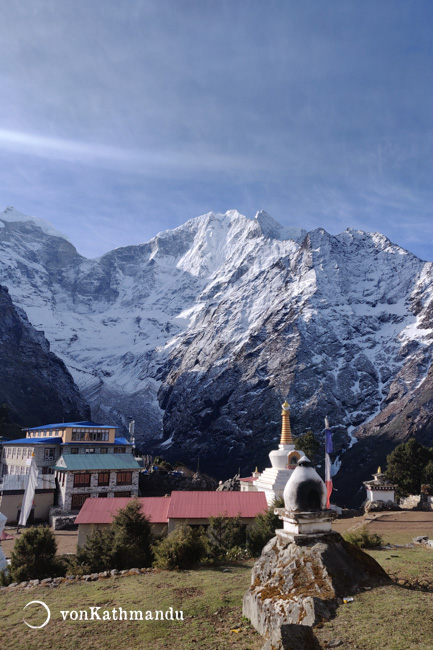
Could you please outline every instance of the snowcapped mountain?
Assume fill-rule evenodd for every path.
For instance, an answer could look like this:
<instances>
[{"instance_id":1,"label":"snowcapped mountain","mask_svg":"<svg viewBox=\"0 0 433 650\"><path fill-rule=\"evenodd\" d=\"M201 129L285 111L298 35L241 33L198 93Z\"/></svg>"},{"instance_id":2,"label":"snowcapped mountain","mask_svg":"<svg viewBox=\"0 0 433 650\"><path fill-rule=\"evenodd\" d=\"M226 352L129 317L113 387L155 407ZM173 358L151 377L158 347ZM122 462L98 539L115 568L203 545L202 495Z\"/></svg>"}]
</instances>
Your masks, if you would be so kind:
<instances>
[{"instance_id":1,"label":"snowcapped mountain","mask_svg":"<svg viewBox=\"0 0 433 650\"><path fill-rule=\"evenodd\" d=\"M175 230L164 232L145 244L116 249L93 261L81 257L69 242L43 225L10 209L0 216L0 282L7 287L15 303L24 309L34 327L44 331L53 351L64 361L92 410L92 417L125 424L128 416L136 418L138 434L148 447L158 445L165 455L193 464L198 459L207 470L227 475L240 466L246 471L261 463L279 438L279 402L287 395L292 409L292 428L297 434L311 426L316 433L322 431L324 415L329 415L338 439L335 470L340 461L360 454L364 445L353 445L358 436L370 440L371 427L392 403L395 413L380 430L389 429L403 400L419 393L429 380L432 348L432 265L391 243L384 235L349 230L333 237L321 229L308 233L299 229L285 229L262 211L252 221L233 210L223 214L210 213L191 220ZM350 447L350 453L341 456L340 451Z\"/></svg>"}]
</instances>

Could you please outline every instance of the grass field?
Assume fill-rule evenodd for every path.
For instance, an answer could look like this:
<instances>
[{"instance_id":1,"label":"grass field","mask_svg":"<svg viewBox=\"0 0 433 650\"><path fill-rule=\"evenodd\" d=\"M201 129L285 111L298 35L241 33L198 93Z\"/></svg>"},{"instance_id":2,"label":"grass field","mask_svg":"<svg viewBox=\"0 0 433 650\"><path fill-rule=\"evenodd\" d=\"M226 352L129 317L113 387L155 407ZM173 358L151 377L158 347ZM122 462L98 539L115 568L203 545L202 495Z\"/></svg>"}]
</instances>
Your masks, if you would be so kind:
<instances>
[{"instance_id":1,"label":"grass field","mask_svg":"<svg viewBox=\"0 0 433 650\"><path fill-rule=\"evenodd\" d=\"M56 588L38 586L30 589L2 590L0 596L1 650L44 649L106 648L151 649L160 650L174 647L178 650L223 650L231 648L241 650L260 650L264 641L242 617L241 607L243 595L249 587L252 562L246 562L242 565L218 568L206 568L185 572L153 572L142 575L108 579L92 583L63 584ZM339 607L336 617L314 630L322 648L337 647L347 650L372 650L377 648L395 650L431 650L433 646L433 594L427 586L421 592L396 583L356 595L353 602ZM433 582L433 549L416 546L370 551L371 555L390 573L404 581L424 580L426 585ZM367 516L367 528L383 535L385 543L400 544L410 542L415 535L426 534L433 538L433 513L402 512L385 514L380 517ZM99 613L121 607L125 610L164 611L170 607L183 611L185 621L80 621L62 620L61 610L87 610L92 606L101 606ZM30 630L23 622L23 615L29 623L39 625L44 618L42 608L32 605L24 612L23 607L32 600L41 600L51 608L51 621L42 630ZM338 520L335 527L341 531L362 525L364 520Z\"/></svg>"},{"instance_id":2,"label":"grass field","mask_svg":"<svg viewBox=\"0 0 433 650\"><path fill-rule=\"evenodd\" d=\"M69 650L80 648L92 649L101 648L150 649L161 650L175 647L181 650L197 649L222 650L233 648L260 650L264 640L242 619L241 607L242 597L249 585L252 562L242 566L230 567L226 573L221 569L202 569L185 572L153 572L142 575L108 579L91 583L63 584L56 588L38 586L30 589L16 589L0 592L0 619L2 631L0 646L2 650L27 649L43 650L47 648ZM63 620L60 611L75 610L87 610L92 606L101 606L99 613L121 607L125 610L165 611L169 608L183 612L184 621L112 621L95 620L80 621ZM45 609L33 604L24 612L23 607L32 600L42 600L51 610L52 618L45 628L33 631L23 623L23 616L29 624L40 625L46 617Z\"/></svg>"}]
</instances>

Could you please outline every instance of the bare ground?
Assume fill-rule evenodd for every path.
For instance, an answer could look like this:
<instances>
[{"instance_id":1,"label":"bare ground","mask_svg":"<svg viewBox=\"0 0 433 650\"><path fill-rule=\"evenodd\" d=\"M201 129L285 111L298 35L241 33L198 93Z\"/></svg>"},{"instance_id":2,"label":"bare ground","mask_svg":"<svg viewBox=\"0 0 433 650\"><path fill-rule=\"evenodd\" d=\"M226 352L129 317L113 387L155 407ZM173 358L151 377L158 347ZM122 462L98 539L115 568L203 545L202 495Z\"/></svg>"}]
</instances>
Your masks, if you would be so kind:
<instances>
[{"instance_id":1,"label":"bare ground","mask_svg":"<svg viewBox=\"0 0 433 650\"><path fill-rule=\"evenodd\" d=\"M54 531L58 546L58 554L76 553L78 534L78 530L64 530L62 531ZM10 558L16 538L20 536L23 529L16 535L16 527L10 528L8 527L5 532L14 537L10 540L5 540L1 542L1 546L6 557Z\"/></svg>"}]
</instances>

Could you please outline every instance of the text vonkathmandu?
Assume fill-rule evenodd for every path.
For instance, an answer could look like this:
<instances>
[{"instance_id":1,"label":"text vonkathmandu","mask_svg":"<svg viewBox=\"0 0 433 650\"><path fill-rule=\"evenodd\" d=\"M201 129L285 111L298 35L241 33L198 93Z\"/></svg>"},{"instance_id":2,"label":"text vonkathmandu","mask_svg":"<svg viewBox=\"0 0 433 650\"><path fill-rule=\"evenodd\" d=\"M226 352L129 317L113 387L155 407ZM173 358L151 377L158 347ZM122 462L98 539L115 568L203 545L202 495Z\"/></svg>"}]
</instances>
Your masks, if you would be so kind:
<instances>
[{"instance_id":1,"label":"text vonkathmandu","mask_svg":"<svg viewBox=\"0 0 433 650\"><path fill-rule=\"evenodd\" d=\"M126 610L121 607L117 607L109 609L104 609L100 606L92 606L81 610L74 610L60 611L63 620L82 621L155 621L161 620L172 621L184 621L183 611L179 611L175 610L171 607L165 610Z\"/></svg>"}]
</instances>

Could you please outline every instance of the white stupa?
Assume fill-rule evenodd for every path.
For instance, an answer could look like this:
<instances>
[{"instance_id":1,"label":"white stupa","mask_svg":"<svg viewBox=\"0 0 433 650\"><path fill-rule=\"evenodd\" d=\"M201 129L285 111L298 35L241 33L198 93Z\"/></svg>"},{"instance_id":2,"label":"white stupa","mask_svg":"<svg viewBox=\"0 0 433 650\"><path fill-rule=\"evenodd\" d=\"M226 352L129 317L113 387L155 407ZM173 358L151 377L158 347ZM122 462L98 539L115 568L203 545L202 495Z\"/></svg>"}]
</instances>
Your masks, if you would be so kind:
<instances>
[{"instance_id":1,"label":"white stupa","mask_svg":"<svg viewBox=\"0 0 433 650\"><path fill-rule=\"evenodd\" d=\"M290 407L286 400L282 406L282 427L280 443L278 449L270 452L269 456L272 467L265 469L255 483L256 490L265 492L268 505L269 507L278 498L283 496L285 486L297 465L297 463L303 454L296 450L293 442L290 424Z\"/></svg>"},{"instance_id":2,"label":"white stupa","mask_svg":"<svg viewBox=\"0 0 433 650\"><path fill-rule=\"evenodd\" d=\"M1 546L0 547L0 571L6 570L7 566L7 561ZM2 533L6 524L7 518L6 516L1 513L0 514L0 537Z\"/></svg>"},{"instance_id":3,"label":"white stupa","mask_svg":"<svg viewBox=\"0 0 433 650\"><path fill-rule=\"evenodd\" d=\"M274 510L283 522L283 528L276 531L277 535L290 538L294 541L306 538L313 538L331 533L333 519L338 515L333 509L326 509L327 497L327 492L325 484L305 455L299 462L287 484L284 491L284 501L285 507Z\"/></svg>"}]
</instances>

